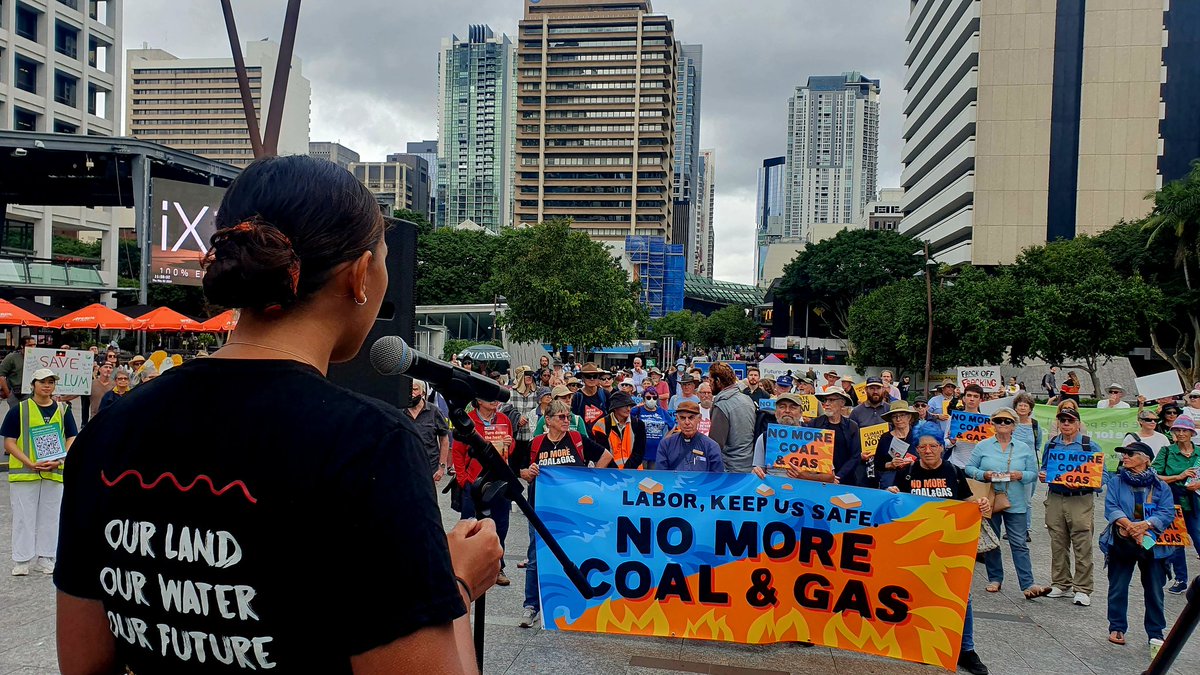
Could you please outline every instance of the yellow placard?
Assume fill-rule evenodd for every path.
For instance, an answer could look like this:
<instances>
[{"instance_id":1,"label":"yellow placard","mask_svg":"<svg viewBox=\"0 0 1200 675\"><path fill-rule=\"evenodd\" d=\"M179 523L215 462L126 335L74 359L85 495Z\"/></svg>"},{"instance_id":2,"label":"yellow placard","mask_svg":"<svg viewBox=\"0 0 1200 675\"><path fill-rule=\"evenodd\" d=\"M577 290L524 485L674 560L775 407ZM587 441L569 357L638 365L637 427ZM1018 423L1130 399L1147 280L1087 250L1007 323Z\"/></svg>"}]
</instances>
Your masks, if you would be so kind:
<instances>
[{"instance_id":1,"label":"yellow placard","mask_svg":"<svg viewBox=\"0 0 1200 675\"><path fill-rule=\"evenodd\" d=\"M854 389L858 403L865 402L867 398L866 391L867 386L865 382L863 383L859 383L854 385Z\"/></svg>"},{"instance_id":2,"label":"yellow placard","mask_svg":"<svg viewBox=\"0 0 1200 675\"><path fill-rule=\"evenodd\" d=\"M885 423L860 428L860 432L861 453L863 457L874 457L882 437L889 432L889 424Z\"/></svg>"}]
</instances>

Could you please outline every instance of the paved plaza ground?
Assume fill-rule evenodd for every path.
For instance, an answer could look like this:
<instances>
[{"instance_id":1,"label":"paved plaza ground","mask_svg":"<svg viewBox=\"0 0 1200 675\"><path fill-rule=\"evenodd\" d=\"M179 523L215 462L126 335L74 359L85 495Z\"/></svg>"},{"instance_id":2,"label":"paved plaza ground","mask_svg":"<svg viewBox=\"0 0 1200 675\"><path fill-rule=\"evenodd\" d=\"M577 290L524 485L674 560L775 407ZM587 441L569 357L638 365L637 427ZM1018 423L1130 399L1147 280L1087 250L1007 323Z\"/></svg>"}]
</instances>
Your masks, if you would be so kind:
<instances>
[{"instance_id":1,"label":"paved plaza ground","mask_svg":"<svg viewBox=\"0 0 1200 675\"><path fill-rule=\"evenodd\" d=\"M524 556L528 540L525 518L514 509L506 559L513 585L488 593L485 673L615 674L667 675L671 673L822 674L886 675L946 672L936 668L821 647L805 648L794 645L753 646L670 638L633 638L519 628L524 572L515 566ZM1016 586L1015 575L1006 551L1006 585L1000 594L985 593L986 578L982 565L976 567L974 600L977 651L995 675L1048 674L1129 674L1142 672L1149 660L1142 624L1141 588L1135 580L1131 595L1129 644L1121 648L1107 643L1106 582L1098 547L1096 551L1096 590L1091 608L1074 607L1068 599L1025 601ZM54 590L49 577L36 573L24 578L10 577L11 519L6 476L0 472L0 600L0 674L43 675L58 672L55 651ZM1049 582L1049 544L1042 522L1042 498L1036 500L1034 541L1031 545L1035 574L1041 584ZM1200 673L1200 639L1198 635L1187 645L1172 673ZM1183 596L1166 595L1168 624L1172 624L1184 605ZM444 494L440 498L444 523L448 529L457 519ZM1194 552L1188 552L1192 575L1200 571Z\"/></svg>"}]
</instances>

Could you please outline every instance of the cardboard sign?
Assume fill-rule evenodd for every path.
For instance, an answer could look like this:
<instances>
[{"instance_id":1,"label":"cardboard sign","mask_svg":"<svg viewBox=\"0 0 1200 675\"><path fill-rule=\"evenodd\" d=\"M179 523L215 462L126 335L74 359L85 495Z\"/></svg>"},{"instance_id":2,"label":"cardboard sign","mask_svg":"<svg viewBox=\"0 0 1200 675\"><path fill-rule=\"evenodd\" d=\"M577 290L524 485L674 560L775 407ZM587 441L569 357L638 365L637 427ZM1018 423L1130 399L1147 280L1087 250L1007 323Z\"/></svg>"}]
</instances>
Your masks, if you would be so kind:
<instances>
[{"instance_id":1,"label":"cardboard sign","mask_svg":"<svg viewBox=\"0 0 1200 675\"><path fill-rule=\"evenodd\" d=\"M815 395L802 395L801 400L802 416L813 420L821 414L820 404Z\"/></svg>"},{"instance_id":2,"label":"cardboard sign","mask_svg":"<svg viewBox=\"0 0 1200 675\"><path fill-rule=\"evenodd\" d=\"M978 443L993 436L995 432L990 420L990 416L982 413L972 413L960 410L955 410L950 413L950 422L949 437L952 443Z\"/></svg>"},{"instance_id":3,"label":"cardboard sign","mask_svg":"<svg viewBox=\"0 0 1200 675\"><path fill-rule=\"evenodd\" d=\"M23 377L30 380L35 370L42 368L50 368L58 378L55 395L90 395L92 383L94 355L88 350L68 350L39 348L25 349ZM30 392L30 381L28 381L20 384L22 391Z\"/></svg>"},{"instance_id":4,"label":"cardboard sign","mask_svg":"<svg viewBox=\"0 0 1200 675\"><path fill-rule=\"evenodd\" d=\"M512 449L511 432L507 424L494 424L489 426L485 426L481 435L488 443L493 444L503 457L507 459L509 453Z\"/></svg>"},{"instance_id":5,"label":"cardboard sign","mask_svg":"<svg viewBox=\"0 0 1200 675\"><path fill-rule=\"evenodd\" d=\"M972 384L978 385L986 392L1000 392L1003 388L1003 381L998 367L972 367L968 368L957 368L958 388L964 388Z\"/></svg>"},{"instance_id":6,"label":"cardboard sign","mask_svg":"<svg viewBox=\"0 0 1200 675\"><path fill-rule=\"evenodd\" d=\"M764 440L766 457L771 460L774 467L784 469L791 467L797 470L818 473L833 473L834 431L773 424L768 424Z\"/></svg>"},{"instance_id":7,"label":"cardboard sign","mask_svg":"<svg viewBox=\"0 0 1200 675\"><path fill-rule=\"evenodd\" d=\"M1170 370L1159 373L1136 378L1135 383L1136 391L1148 401L1154 401L1161 398L1172 398L1183 393L1184 389L1175 370Z\"/></svg>"},{"instance_id":8,"label":"cardboard sign","mask_svg":"<svg viewBox=\"0 0 1200 675\"><path fill-rule=\"evenodd\" d=\"M1158 536L1157 544L1164 546L1181 547L1190 547L1192 543L1186 527L1181 506L1175 505L1175 516L1170 526Z\"/></svg>"},{"instance_id":9,"label":"cardboard sign","mask_svg":"<svg viewBox=\"0 0 1200 675\"><path fill-rule=\"evenodd\" d=\"M1008 396L1003 398L982 402L979 407L980 411L985 414L991 415L1002 408L1013 408L1013 402L1016 396Z\"/></svg>"},{"instance_id":10,"label":"cardboard sign","mask_svg":"<svg viewBox=\"0 0 1200 675\"><path fill-rule=\"evenodd\" d=\"M542 538L538 537L538 578L545 630L686 638L752 644L801 641L954 669L961 647L963 617L970 588L980 524L979 508L972 503L770 476L761 480L752 475L546 467L538 478L536 508L569 559L576 561L595 593L587 600L569 580Z\"/></svg>"},{"instance_id":11,"label":"cardboard sign","mask_svg":"<svg viewBox=\"0 0 1200 675\"><path fill-rule=\"evenodd\" d=\"M1138 411L1135 407L1124 409L1100 409L1086 407L1078 409L1083 422L1081 430L1104 450L1106 470L1113 473L1118 469L1120 457L1115 449L1122 445L1126 434L1138 428L1136 418ZM1039 422L1044 446L1054 434L1056 407L1039 404L1034 407L1034 416Z\"/></svg>"},{"instance_id":12,"label":"cardboard sign","mask_svg":"<svg viewBox=\"0 0 1200 675\"><path fill-rule=\"evenodd\" d=\"M1092 488L1099 489L1102 485L1104 466L1104 453L1068 452L1053 448L1045 459L1046 482L1065 486L1071 489Z\"/></svg>"},{"instance_id":13,"label":"cardboard sign","mask_svg":"<svg viewBox=\"0 0 1200 675\"><path fill-rule=\"evenodd\" d=\"M879 424L860 428L860 432L861 453L863 457L873 457L884 434L888 433L890 428L888 423Z\"/></svg>"},{"instance_id":14,"label":"cardboard sign","mask_svg":"<svg viewBox=\"0 0 1200 675\"><path fill-rule=\"evenodd\" d=\"M864 403L867 399L866 390L867 386L865 382L854 385L853 389L858 403Z\"/></svg>"}]
</instances>

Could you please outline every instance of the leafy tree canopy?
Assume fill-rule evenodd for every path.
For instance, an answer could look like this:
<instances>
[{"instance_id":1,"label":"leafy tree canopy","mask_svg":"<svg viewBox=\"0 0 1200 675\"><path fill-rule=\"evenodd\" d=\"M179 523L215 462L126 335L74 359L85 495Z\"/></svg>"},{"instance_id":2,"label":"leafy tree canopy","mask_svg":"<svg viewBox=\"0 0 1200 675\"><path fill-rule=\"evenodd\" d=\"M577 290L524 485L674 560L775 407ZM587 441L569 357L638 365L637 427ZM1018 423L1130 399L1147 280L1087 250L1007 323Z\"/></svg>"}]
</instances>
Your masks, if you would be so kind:
<instances>
[{"instance_id":1,"label":"leafy tree canopy","mask_svg":"<svg viewBox=\"0 0 1200 675\"><path fill-rule=\"evenodd\" d=\"M724 347L740 345L753 345L758 343L760 334L759 328L755 320L747 315L745 306L731 305L715 311L705 319L699 328L699 342L710 347Z\"/></svg>"}]
</instances>

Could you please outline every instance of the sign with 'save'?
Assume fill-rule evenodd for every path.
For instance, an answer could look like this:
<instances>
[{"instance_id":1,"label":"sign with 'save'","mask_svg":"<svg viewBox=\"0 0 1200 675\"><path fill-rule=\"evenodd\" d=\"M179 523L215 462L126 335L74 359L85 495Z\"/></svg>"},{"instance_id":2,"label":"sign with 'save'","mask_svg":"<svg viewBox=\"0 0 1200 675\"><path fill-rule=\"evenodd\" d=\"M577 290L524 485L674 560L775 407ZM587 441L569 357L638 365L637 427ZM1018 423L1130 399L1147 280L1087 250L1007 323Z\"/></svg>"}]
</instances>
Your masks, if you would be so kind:
<instances>
[{"instance_id":1,"label":"sign with 'save'","mask_svg":"<svg viewBox=\"0 0 1200 675\"><path fill-rule=\"evenodd\" d=\"M23 376L29 381L36 369L47 368L52 370L58 378L55 390L55 395L90 395L92 382L94 355L88 350L67 350L39 348L25 349L25 355ZM23 390L30 391L30 381L20 384Z\"/></svg>"}]
</instances>

